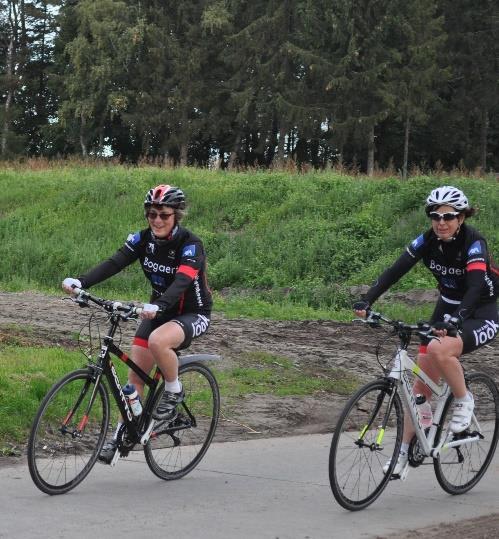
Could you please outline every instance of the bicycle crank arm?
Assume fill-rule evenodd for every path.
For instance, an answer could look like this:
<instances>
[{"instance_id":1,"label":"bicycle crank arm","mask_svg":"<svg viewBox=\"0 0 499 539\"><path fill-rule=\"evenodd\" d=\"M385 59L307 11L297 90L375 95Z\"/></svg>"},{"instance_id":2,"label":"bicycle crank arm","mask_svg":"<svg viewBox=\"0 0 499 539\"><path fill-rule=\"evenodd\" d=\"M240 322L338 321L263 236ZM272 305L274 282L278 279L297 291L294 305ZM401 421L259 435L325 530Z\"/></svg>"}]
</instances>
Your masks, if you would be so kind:
<instances>
[{"instance_id":1,"label":"bicycle crank arm","mask_svg":"<svg viewBox=\"0 0 499 539\"><path fill-rule=\"evenodd\" d=\"M120 457L120 452L118 448L117 448L111 461L110 464L111 467L114 467L118 461Z\"/></svg>"},{"instance_id":2,"label":"bicycle crank arm","mask_svg":"<svg viewBox=\"0 0 499 539\"><path fill-rule=\"evenodd\" d=\"M140 440L141 445L145 446L148 442L150 438L153 429L156 422L154 419L152 419L147 429L143 435L142 436Z\"/></svg>"}]
</instances>

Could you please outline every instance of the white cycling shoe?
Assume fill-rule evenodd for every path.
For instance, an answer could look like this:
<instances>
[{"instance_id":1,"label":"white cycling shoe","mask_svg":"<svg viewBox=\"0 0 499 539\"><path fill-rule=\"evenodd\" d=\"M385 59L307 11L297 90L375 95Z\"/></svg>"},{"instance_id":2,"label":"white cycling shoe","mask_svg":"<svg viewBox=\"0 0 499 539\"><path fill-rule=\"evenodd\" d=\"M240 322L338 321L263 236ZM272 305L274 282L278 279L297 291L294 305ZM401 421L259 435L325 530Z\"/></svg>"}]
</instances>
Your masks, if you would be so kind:
<instances>
[{"instance_id":1,"label":"white cycling shoe","mask_svg":"<svg viewBox=\"0 0 499 539\"><path fill-rule=\"evenodd\" d=\"M456 401L454 404L453 416L449 424L449 428L451 432L456 433L460 433L468 429L471 424L473 415L474 407L474 400L472 395L469 392L468 394L472 399L468 401Z\"/></svg>"},{"instance_id":2,"label":"white cycling shoe","mask_svg":"<svg viewBox=\"0 0 499 539\"><path fill-rule=\"evenodd\" d=\"M403 452L400 452L398 457L397 462L392 472L392 477L396 476L402 480L405 480L407 476L409 471L409 467L408 454ZM386 474L387 473L391 463L391 460L388 460L383 468L383 472Z\"/></svg>"}]
</instances>

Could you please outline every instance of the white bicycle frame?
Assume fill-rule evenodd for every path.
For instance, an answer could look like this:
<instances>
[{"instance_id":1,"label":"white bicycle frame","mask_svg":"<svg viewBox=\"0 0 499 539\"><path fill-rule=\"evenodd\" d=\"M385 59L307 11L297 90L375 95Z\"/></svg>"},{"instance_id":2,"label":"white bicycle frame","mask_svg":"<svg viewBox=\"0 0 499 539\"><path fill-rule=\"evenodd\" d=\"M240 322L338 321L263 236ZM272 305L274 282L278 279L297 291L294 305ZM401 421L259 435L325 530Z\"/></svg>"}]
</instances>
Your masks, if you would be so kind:
<instances>
[{"instance_id":1,"label":"white bicycle frame","mask_svg":"<svg viewBox=\"0 0 499 539\"><path fill-rule=\"evenodd\" d=\"M445 382L441 385L436 384L410 357L406 350L399 348L394 358L393 366L388 377L396 380L405 405L404 410L409 412L422 452L427 456L436 458L443 452L451 448L480 441L480 435L471 436L463 439L453 440L454 434L449 431L440 437L438 445L434 447L435 438L437 430L447 398L451 392L450 387ZM433 395L436 399L436 406L433 415L433 422L427 435L419 417L415 397L413 391L413 384L408 372L411 372L427 386L431 389ZM474 414L473 421L479 433L481 430Z\"/></svg>"}]
</instances>

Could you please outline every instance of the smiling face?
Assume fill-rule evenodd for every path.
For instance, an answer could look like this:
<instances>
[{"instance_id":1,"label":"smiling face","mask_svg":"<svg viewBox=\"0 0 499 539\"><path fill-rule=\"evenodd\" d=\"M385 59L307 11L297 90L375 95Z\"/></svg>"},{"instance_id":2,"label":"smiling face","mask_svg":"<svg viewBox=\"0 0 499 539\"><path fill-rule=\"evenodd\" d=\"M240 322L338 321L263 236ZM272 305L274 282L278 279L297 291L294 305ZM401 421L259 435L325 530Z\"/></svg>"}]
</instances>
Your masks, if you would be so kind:
<instances>
[{"instance_id":1,"label":"smiling face","mask_svg":"<svg viewBox=\"0 0 499 539\"><path fill-rule=\"evenodd\" d=\"M153 205L146 209L146 217L152 231L157 238L164 239L168 237L175 225L175 211L173 208L162 205Z\"/></svg>"},{"instance_id":2,"label":"smiling face","mask_svg":"<svg viewBox=\"0 0 499 539\"><path fill-rule=\"evenodd\" d=\"M453 206L443 205L433 209L433 210L430 214L433 230L440 240L444 241L448 241L452 240L459 230L459 229L465 218L463 214L451 215L457 213ZM450 220L446 220L446 215L447 217Z\"/></svg>"}]
</instances>

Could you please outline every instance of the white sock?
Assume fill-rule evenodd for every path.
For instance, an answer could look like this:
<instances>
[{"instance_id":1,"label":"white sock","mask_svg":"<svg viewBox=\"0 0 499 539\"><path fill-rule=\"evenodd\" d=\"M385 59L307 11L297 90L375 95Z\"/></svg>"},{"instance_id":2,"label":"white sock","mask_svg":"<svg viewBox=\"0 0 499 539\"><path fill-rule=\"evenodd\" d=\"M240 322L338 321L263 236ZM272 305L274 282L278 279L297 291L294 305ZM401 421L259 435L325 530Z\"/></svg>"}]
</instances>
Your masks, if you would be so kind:
<instances>
[{"instance_id":1,"label":"white sock","mask_svg":"<svg viewBox=\"0 0 499 539\"><path fill-rule=\"evenodd\" d=\"M174 380L175 381L169 382L165 380L164 386L164 390L173 393L180 393L182 388L180 383L178 377Z\"/></svg>"},{"instance_id":2,"label":"white sock","mask_svg":"<svg viewBox=\"0 0 499 539\"><path fill-rule=\"evenodd\" d=\"M464 398L456 398L455 401L458 402L468 402L473 401L473 397L471 393L468 390Z\"/></svg>"},{"instance_id":3,"label":"white sock","mask_svg":"<svg viewBox=\"0 0 499 539\"><path fill-rule=\"evenodd\" d=\"M117 424L117 426L113 436L113 440L117 440L119 431L123 424L123 422L119 421Z\"/></svg>"},{"instance_id":4,"label":"white sock","mask_svg":"<svg viewBox=\"0 0 499 539\"><path fill-rule=\"evenodd\" d=\"M408 454L409 445L411 444L403 442L402 443L400 449L400 453L406 455Z\"/></svg>"}]
</instances>

